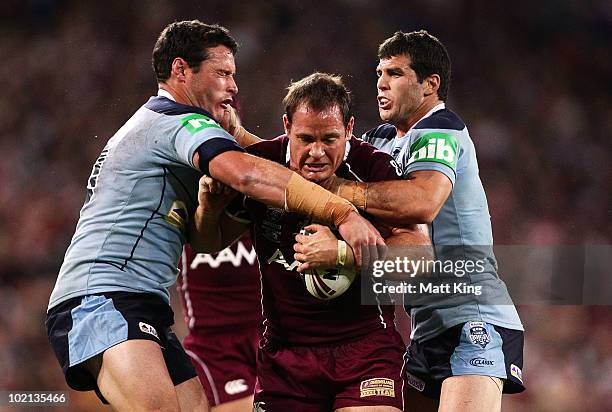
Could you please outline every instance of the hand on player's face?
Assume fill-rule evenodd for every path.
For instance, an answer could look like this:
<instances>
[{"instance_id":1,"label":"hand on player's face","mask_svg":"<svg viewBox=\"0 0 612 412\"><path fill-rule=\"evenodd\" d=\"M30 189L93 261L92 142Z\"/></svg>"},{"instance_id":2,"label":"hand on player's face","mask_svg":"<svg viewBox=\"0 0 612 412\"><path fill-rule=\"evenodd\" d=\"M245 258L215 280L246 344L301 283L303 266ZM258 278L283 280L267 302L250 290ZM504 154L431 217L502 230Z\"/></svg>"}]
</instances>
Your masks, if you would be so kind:
<instances>
[{"instance_id":1,"label":"hand on player's face","mask_svg":"<svg viewBox=\"0 0 612 412\"><path fill-rule=\"evenodd\" d=\"M366 267L376 260L383 259L386 253L386 246L384 241L377 229L368 221L362 217L357 213L350 213L348 218L338 227L339 232L342 237L354 251L356 265L362 267Z\"/></svg>"},{"instance_id":2,"label":"hand on player's face","mask_svg":"<svg viewBox=\"0 0 612 412\"><path fill-rule=\"evenodd\" d=\"M343 122L342 112L337 105L317 111L304 104L300 104L293 114L291 123L285 114L284 118L285 130L290 140L290 168L298 173L303 177L314 182L323 182L333 175L343 161L346 148L346 143L352 134L353 119L351 118L346 128Z\"/></svg>"},{"instance_id":3,"label":"hand on player's face","mask_svg":"<svg viewBox=\"0 0 612 412\"><path fill-rule=\"evenodd\" d=\"M227 110L224 112L223 116L220 120L220 124L229 134L234 135L236 130L240 125L240 120L237 114L235 109L233 107L229 106Z\"/></svg>"},{"instance_id":4,"label":"hand on player's face","mask_svg":"<svg viewBox=\"0 0 612 412\"><path fill-rule=\"evenodd\" d=\"M204 175L199 179L198 201L200 206L207 210L215 210L219 208L225 208L238 193L230 187L208 176Z\"/></svg>"},{"instance_id":5,"label":"hand on player's face","mask_svg":"<svg viewBox=\"0 0 612 412\"><path fill-rule=\"evenodd\" d=\"M331 268L336 266L338 251L338 240L327 226L312 224L304 228L311 235L304 235L300 234L296 235L295 239L297 243L293 246L295 252L294 259L302 263L297 269L301 274L308 269L319 268Z\"/></svg>"}]
</instances>

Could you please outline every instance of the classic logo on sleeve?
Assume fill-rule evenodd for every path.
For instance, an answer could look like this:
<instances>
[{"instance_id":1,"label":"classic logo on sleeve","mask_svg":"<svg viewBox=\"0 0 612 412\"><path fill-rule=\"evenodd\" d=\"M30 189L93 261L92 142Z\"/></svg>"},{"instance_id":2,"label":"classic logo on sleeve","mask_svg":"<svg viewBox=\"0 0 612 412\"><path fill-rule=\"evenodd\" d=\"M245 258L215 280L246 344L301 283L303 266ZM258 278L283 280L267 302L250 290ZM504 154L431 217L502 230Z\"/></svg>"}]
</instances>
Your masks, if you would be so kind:
<instances>
[{"instance_id":1,"label":"classic logo on sleeve","mask_svg":"<svg viewBox=\"0 0 612 412\"><path fill-rule=\"evenodd\" d=\"M423 135L411 145L410 150L411 156L408 161L408 165L417 162L435 162L444 164L450 167L454 170L456 169L458 144L455 136L446 133L436 132Z\"/></svg>"},{"instance_id":2,"label":"classic logo on sleeve","mask_svg":"<svg viewBox=\"0 0 612 412\"><path fill-rule=\"evenodd\" d=\"M221 129L220 125L214 120L204 115L200 114L191 114L181 119L183 126L192 134L198 132L207 128L214 128Z\"/></svg>"},{"instance_id":3,"label":"classic logo on sleeve","mask_svg":"<svg viewBox=\"0 0 612 412\"><path fill-rule=\"evenodd\" d=\"M360 385L360 397L376 396L380 396L395 397L394 384L394 380L386 378L374 378L362 381Z\"/></svg>"}]
</instances>

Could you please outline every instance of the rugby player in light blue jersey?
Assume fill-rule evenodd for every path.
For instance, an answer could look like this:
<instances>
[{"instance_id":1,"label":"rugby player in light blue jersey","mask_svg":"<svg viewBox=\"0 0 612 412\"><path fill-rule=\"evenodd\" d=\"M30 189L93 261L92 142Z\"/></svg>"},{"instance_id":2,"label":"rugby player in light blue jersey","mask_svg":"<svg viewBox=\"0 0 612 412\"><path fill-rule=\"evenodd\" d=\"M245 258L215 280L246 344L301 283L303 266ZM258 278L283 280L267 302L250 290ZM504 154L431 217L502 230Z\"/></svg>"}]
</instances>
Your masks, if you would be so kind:
<instances>
[{"instance_id":1,"label":"rugby player in light blue jersey","mask_svg":"<svg viewBox=\"0 0 612 412\"><path fill-rule=\"evenodd\" d=\"M208 404L193 367L171 328L173 321L167 288L176 281L177 267L183 244L201 231L203 209L198 203L198 182L203 172L250 197L274 206L313 217L336 226L352 246L383 244L380 233L356 212L349 202L328 192L278 164L246 154L217 122L228 116L227 110L238 90L234 79L236 43L225 28L195 20L172 23L160 34L153 52L153 66L160 90L129 119L108 142L93 167L87 186L87 197L49 302L46 324L49 338L69 385L76 390L95 390L99 397L117 410L208 410Z\"/></svg>"},{"instance_id":2,"label":"rugby player in light blue jersey","mask_svg":"<svg viewBox=\"0 0 612 412\"><path fill-rule=\"evenodd\" d=\"M379 64L377 68L378 108L384 124L364 134L363 139L393 156L401 169L405 180L374 183L342 182L338 179L331 189L349 200L362 199L362 204L356 205L372 215L393 224L428 223L438 262L456 264L461 261L481 265L470 273L455 271L449 275L453 283L451 293L426 293L411 303L411 296L405 294L405 303L412 322L411 343L407 350L407 381L410 385L406 400L407 407L422 410L446 410L497 411L501 409L502 392L515 393L524 390L522 379L523 355L523 327L504 283L497 274L497 265L492 249L492 230L485 192L479 177L475 149L464 122L445 106L451 74L450 57L439 40L423 31L408 33L398 32L379 47ZM453 290L456 284L469 286L481 291L482 295Z\"/></svg>"}]
</instances>

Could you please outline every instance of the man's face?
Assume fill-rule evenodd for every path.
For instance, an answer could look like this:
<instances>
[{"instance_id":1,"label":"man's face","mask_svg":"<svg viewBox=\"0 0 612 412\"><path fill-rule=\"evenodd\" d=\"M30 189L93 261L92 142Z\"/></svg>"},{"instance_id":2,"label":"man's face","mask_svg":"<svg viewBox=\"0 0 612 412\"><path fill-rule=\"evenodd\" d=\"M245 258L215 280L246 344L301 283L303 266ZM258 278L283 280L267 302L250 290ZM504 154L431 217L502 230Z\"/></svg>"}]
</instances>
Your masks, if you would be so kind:
<instances>
[{"instance_id":1,"label":"man's face","mask_svg":"<svg viewBox=\"0 0 612 412\"><path fill-rule=\"evenodd\" d=\"M410 115L416 112L423 102L424 98L423 83L419 83L415 71L410 67L411 61L410 57L406 55L399 55L388 58L381 59L376 70L378 78L377 84L378 94L377 98L380 118L385 122L395 125L400 125L407 120Z\"/></svg>"},{"instance_id":2,"label":"man's face","mask_svg":"<svg viewBox=\"0 0 612 412\"><path fill-rule=\"evenodd\" d=\"M228 108L232 102L234 97L239 91L234 78L236 70L235 67L234 57L230 49L222 45L207 49L209 57L200 64L198 73L196 73L188 67L185 72L187 91L191 100L194 105L203 109L212 114L216 121L220 121L224 113Z\"/></svg>"},{"instance_id":3,"label":"man's face","mask_svg":"<svg viewBox=\"0 0 612 412\"><path fill-rule=\"evenodd\" d=\"M290 140L290 168L298 173L303 177L314 182L321 182L332 176L343 161L346 148L346 143L351 137L354 120L352 117L347 126L344 125L341 111L338 104L318 112L305 104L300 104L293 115L291 124L285 114L283 118L286 132Z\"/></svg>"}]
</instances>

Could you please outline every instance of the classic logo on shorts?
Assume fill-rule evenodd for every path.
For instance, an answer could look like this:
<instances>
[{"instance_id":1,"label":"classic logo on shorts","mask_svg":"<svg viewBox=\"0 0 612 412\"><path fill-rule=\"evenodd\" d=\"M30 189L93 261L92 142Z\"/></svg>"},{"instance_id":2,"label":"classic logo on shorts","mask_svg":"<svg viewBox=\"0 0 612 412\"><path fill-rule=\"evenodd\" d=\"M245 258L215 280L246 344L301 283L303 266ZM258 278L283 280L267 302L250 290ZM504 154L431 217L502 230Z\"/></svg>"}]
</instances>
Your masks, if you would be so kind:
<instances>
[{"instance_id":1,"label":"classic logo on shorts","mask_svg":"<svg viewBox=\"0 0 612 412\"><path fill-rule=\"evenodd\" d=\"M521 383L523 383L522 376L522 369L517 366L513 364L511 364L510 371L512 376L513 376L518 379Z\"/></svg>"},{"instance_id":2,"label":"classic logo on shorts","mask_svg":"<svg viewBox=\"0 0 612 412\"><path fill-rule=\"evenodd\" d=\"M227 381L224 387L226 393L230 395L233 395L248 390L248 386L246 384L244 379L236 379L238 380Z\"/></svg>"},{"instance_id":3,"label":"classic logo on shorts","mask_svg":"<svg viewBox=\"0 0 612 412\"><path fill-rule=\"evenodd\" d=\"M488 344L491 340L489 335L485 327L485 322L469 322L469 338L472 343L480 346L484 349Z\"/></svg>"},{"instance_id":4,"label":"classic logo on shorts","mask_svg":"<svg viewBox=\"0 0 612 412\"><path fill-rule=\"evenodd\" d=\"M413 375L406 371L405 374L407 383L418 391L423 392L425 388L425 382L419 378Z\"/></svg>"},{"instance_id":5,"label":"classic logo on shorts","mask_svg":"<svg viewBox=\"0 0 612 412\"><path fill-rule=\"evenodd\" d=\"M184 202L179 200L175 200L172 205L168 213L164 218L170 224L185 233L187 228L188 216L187 208Z\"/></svg>"},{"instance_id":6,"label":"classic logo on shorts","mask_svg":"<svg viewBox=\"0 0 612 412\"><path fill-rule=\"evenodd\" d=\"M360 387L360 397L376 396L380 396L395 397L394 384L394 380L386 378L373 378L361 382Z\"/></svg>"},{"instance_id":7,"label":"classic logo on shorts","mask_svg":"<svg viewBox=\"0 0 612 412\"><path fill-rule=\"evenodd\" d=\"M494 365L494 361L486 360L487 359L480 357L476 357L478 358L474 358L469 361L470 365L478 367L492 366Z\"/></svg>"},{"instance_id":8,"label":"classic logo on shorts","mask_svg":"<svg viewBox=\"0 0 612 412\"><path fill-rule=\"evenodd\" d=\"M154 327L148 324L143 322L139 322L139 327L142 332L152 335L158 339L159 341L159 337L157 333L157 332Z\"/></svg>"}]
</instances>

